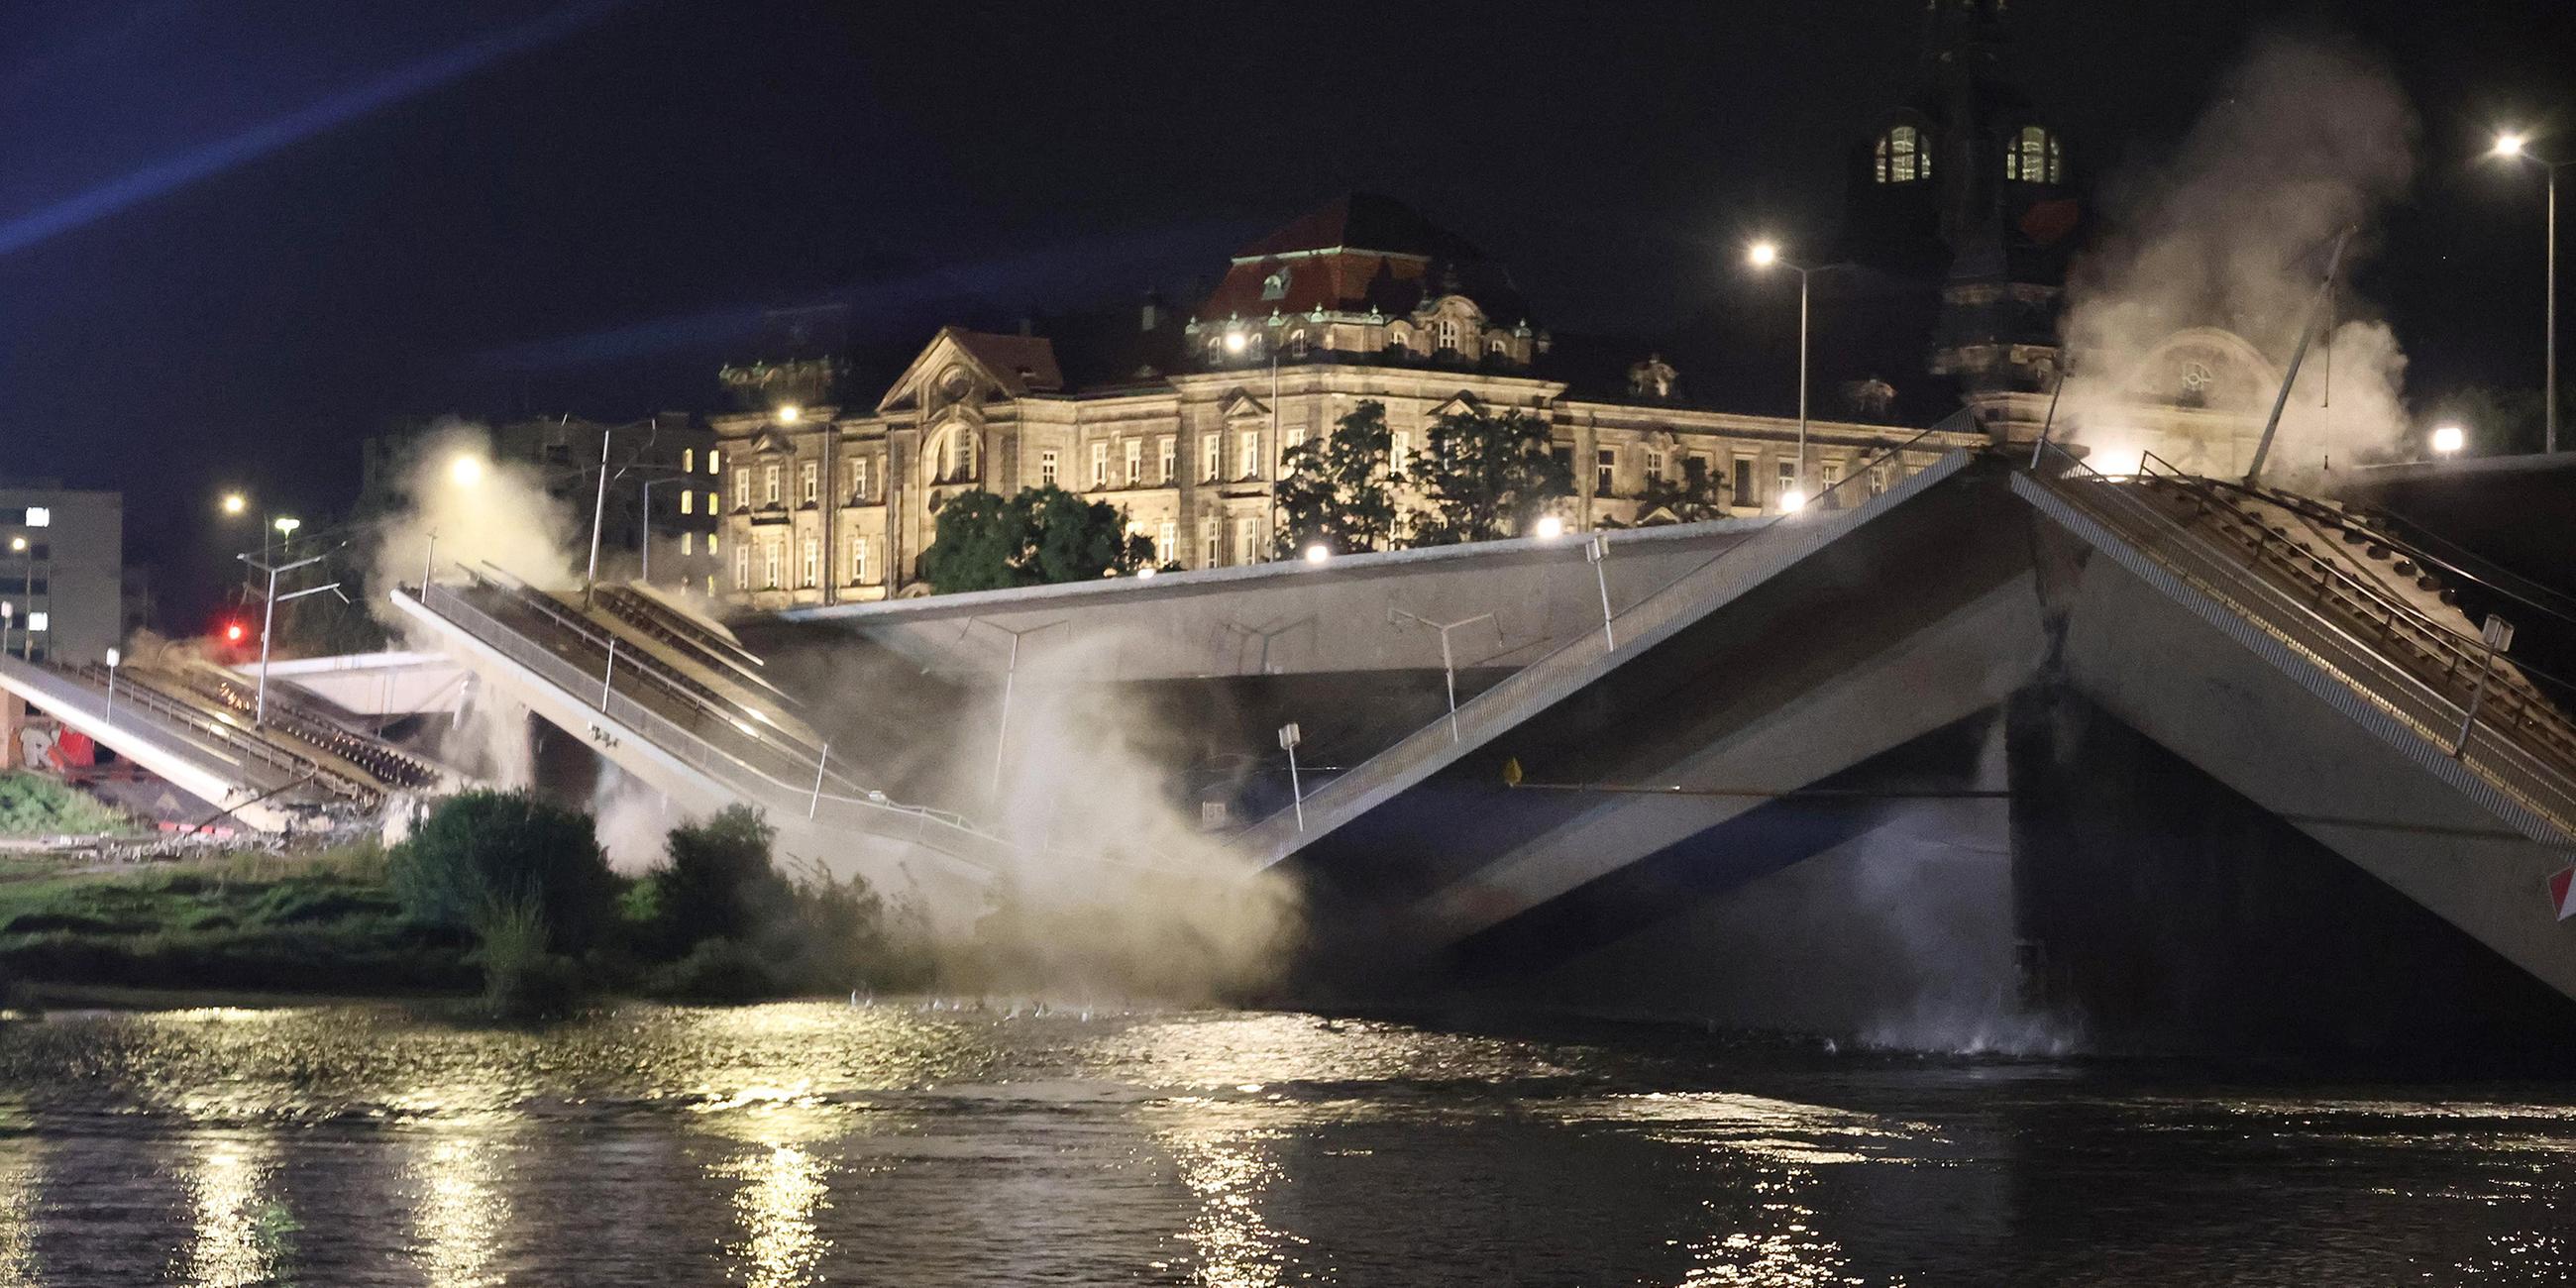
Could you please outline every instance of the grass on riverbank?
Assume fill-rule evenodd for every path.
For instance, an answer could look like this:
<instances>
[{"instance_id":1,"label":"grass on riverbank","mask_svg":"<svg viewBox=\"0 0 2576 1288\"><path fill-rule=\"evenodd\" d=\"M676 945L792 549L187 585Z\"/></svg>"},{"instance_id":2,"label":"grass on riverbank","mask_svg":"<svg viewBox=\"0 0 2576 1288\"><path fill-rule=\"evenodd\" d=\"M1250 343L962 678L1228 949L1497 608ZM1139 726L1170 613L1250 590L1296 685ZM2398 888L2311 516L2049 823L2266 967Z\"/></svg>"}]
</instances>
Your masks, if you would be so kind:
<instances>
[{"instance_id":1,"label":"grass on riverbank","mask_svg":"<svg viewBox=\"0 0 2576 1288\"><path fill-rule=\"evenodd\" d=\"M0 873L0 972L14 980L167 988L392 993L449 992L474 988L480 973L465 960L471 945L457 936L419 926L405 919L384 882L382 852L369 845L312 857L284 857L251 853L129 872L87 871L23 861Z\"/></svg>"}]
</instances>

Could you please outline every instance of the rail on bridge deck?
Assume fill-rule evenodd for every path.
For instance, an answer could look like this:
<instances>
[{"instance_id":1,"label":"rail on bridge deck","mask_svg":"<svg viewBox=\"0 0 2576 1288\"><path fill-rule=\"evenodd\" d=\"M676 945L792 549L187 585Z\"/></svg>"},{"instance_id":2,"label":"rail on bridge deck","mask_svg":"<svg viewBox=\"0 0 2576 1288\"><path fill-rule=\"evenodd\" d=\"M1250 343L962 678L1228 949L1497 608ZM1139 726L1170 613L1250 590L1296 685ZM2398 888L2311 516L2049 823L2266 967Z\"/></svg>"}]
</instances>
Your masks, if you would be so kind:
<instances>
[{"instance_id":1,"label":"rail on bridge deck","mask_svg":"<svg viewBox=\"0 0 2576 1288\"><path fill-rule=\"evenodd\" d=\"M839 757L799 715L799 703L764 677L761 660L711 623L700 622L656 599L603 586L591 604L536 588L497 568L458 568L459 581L395 588L392 602L436 634L460 660L542 718L591 742L599 753L688 812L707 812L735 802L756 805L779 828L785 853L823 863L840 877L860 873L882 889L975 894L1028 851L952 812L898 802L860 778L863 768Z\"/></svg>"},{"instance_id":2,"label":"rail on bridge deck","mask_svg":"<svg viewBox=\"0 0 2576 1288\"><path fill-rule=\"evenodd\" d=\"M113 671L94 663L62 668L0 658L0 686L180 789L216 805L245 826L262 831L289 831L332 813L374 812L393 794L433 790L452 780L452 774L418 756L343 726L271 685L262 720L252 684L229 672L195 661L168 665L129 662Z\"/></svg>"}]
</instances>

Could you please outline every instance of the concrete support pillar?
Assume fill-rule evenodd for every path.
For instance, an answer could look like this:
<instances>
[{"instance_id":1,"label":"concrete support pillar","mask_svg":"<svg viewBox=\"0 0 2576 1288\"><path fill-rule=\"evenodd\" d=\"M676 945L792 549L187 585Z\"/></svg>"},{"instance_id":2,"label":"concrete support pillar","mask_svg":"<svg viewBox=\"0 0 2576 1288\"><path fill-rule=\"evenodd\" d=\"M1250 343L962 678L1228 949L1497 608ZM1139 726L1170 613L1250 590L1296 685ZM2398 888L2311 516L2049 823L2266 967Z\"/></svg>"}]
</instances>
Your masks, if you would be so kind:
<instances>
[{"instance_id":1,"label":"concrete support pillar","mask_svg":"<svg viewBox=\"0 0 2576 1288\"><path fill-rule=\"evenodd\" d=\"M0 770L23 769L20 732L27 722L28 707L24 699L13 693L0 692Z\"/></svg>"}]
</instances>

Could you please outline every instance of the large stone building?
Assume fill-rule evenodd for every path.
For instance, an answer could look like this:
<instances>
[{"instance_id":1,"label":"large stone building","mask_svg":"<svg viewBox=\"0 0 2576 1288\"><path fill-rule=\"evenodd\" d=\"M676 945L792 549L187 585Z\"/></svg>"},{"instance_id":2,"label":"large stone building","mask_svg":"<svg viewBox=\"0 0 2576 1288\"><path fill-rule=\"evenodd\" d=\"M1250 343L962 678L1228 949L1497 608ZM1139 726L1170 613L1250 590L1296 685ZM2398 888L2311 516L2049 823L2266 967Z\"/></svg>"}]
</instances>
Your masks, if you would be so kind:
<instances>
[{"instance_id":1,"label":"large stone building","mask_svg":"<svg viewBox=\"0 0 2576 1288\"><path fill-rule=\"evenodd\" d=\"M72 489L39 482L20 485L0 483L0 603L8 607L5 646L9 656L72 663L97 661L123 637L122 497L120 493Z\"/></svg>"},{"instance_id":2,"label":"large stone building","mask_svg":"<svg viewBox=\"0 0 2576 1288\"><path fill-rule=\"evenodd\" d=\"M1175 326L1155 300L1139 307L1128 353L1148 360L1078 382L1049 336L943 329L871 405L854 408L795 401L830 387L829 373L808 362L733 373L733 383L776 392L769 407L712 419L725 469L719 586L760 608L873 599L917 588L916 560L934 533L936 507L963 490L1055 486L1120 507L1165 563L1192 570L1269 558L1277 520L1271 494L1287 449L1325 432L1364 400L1384 403L1398 461L1424 446L1435 419L1457 409L1519 410L1547 419L1576 482L1562 516L1571 527L1638 524L1652 485L1703 475L1734 514L1775 512L1799 482L1797 421L1694 407L1677 396L1674 370L1653 353L1637 353L1624 394L1577 396L1544 368L1548 343L1502 267L1393 200L1354 194L1245 247L1194 316ZM1985 442L1984 435L1836 419L1809 424L1805 489L1831 504L1877 490L1953 446Z\"/></svg>"}]
</instances>

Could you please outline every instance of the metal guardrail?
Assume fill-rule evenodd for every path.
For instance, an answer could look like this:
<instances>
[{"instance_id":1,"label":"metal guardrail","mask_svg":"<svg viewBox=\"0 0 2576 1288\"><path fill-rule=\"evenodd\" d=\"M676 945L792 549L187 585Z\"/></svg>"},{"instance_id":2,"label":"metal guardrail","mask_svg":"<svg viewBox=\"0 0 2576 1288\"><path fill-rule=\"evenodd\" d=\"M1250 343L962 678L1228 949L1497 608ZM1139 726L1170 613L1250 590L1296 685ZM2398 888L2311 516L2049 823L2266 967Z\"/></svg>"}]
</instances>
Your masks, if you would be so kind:
<instances>
[{"instance_id":1,"label":"metal guardrail","mask_svg":"<svg viewBox=\"0 0 2576 1288\"><path fill-rule=\"evenodd\" d=\"M378 795L371 786L357 783L319 763L276 744L244 728L216 718L197 707L166 694L129 670L117 680L113 695L129 707L262 764L292 776L307 777L338 796L367 802ZM57 672L105 690L107 669L91 662Z\"/></svg>"},{"instance_id":2,"label":"metal guardrail","mask_svg":"<svg viewBox=\"0 0 2576 1288\"><path fill-rule=\"evenodd\" d=\"M1328 785L1302 796L1306 819L1297 823L1294 808L1276 811L1237 833L1237 841L1270 865L1406 785L1413 776L1429 772L1520 722L1533 701L1549 701L1611 656L1640 652L1719 602L1724 602L1886 509L1962 469L1970 458L1965 450L1950 451L1881 494L1848 509L1822 504L1838 488L1856 485L1876 463L1893 459L1942 428L1937 424L1857 468L1800 512L1778 516L1735 544L1671 578L1607 618L1611 630L1588 630L1355 766ZM1729 562L1747 549L1771 554L1769 563Z\"/></svg>"},{"instance_id":3,"label":"metal guardrail","mask_svg":"<svg viewBox=\"0 0 2576 1288\"><path fill-rule=\"evenodd\" d=\"M2441 685L2467 695L2489 660L2483 640L2447 625L2383 586L2379 586L2274 529L2221 488L2165 465L2167 473L2138 475L2142 484L2180 489L2204 510L2234 526L2229 539L2246 546L2254 561L2316 587L2318 607L2332 606L2373 631L2379 643L2394 643L2401 633L2431 658L2443 662ZM2520 729L2542 745L2534 749L2576 771L2576 726L2529 683L2519 664L2492 673L2480 723ZM2279 505L2314 521L2317 516L2273 498L2257 496L2259 503ZM2150 453L2146 460L2164 465Z\"/></svg>"},{"instance_id":4,"label":"metal guardrail","mask_svg":"<svg viewBox=\"0 0 2576 1288\"><path fill-rule=\"evenodd\" d=\"M616 689L616 675L590 675L471 603L453 588L434 584L419 589L415 600L422 608L746 800L785 814L803 813L819 821L855 828L872 836L909 841L989 872L1025 848L971 826L960 816L944 811L898 803L875 794L846 795L818 788L819 764L758 741L756 734L735 750L723 747ZM764 754L771 768L753 764L736 750ZM772 768L804 771L796 782L779 776Z\"/></svg>"},{"instance_id":5,"label":"metal guardrail","mask_svg":"<svg viewBox=\"0 0 2576 1288\"><path fill-rule=\"evenodd\" d=\"M2281 573L2270 574L2129 491L2135 484L2102 475L2071 454L2056 452L2068 469L2053 479L2031 471L2016 475L2015 488L2061 523L2078 530L2087 522L2137 555L2119 561L2153 582L2160 576L2174 582L2166 590L2193 589L2273 645L2307 662L2335 690L2307 687L2355 717L2375 712L2415 735L2418 763L2455 762L2563 839L2576 837L2576 778L2551 762L2556 758L2521 744L2511 730L2476 724L2465 743L2455 743L2468 709L2385 649L2386 637L2368 642L2321 610L2313 586L2294 585Z\"/></svg>"}]
</instances>

